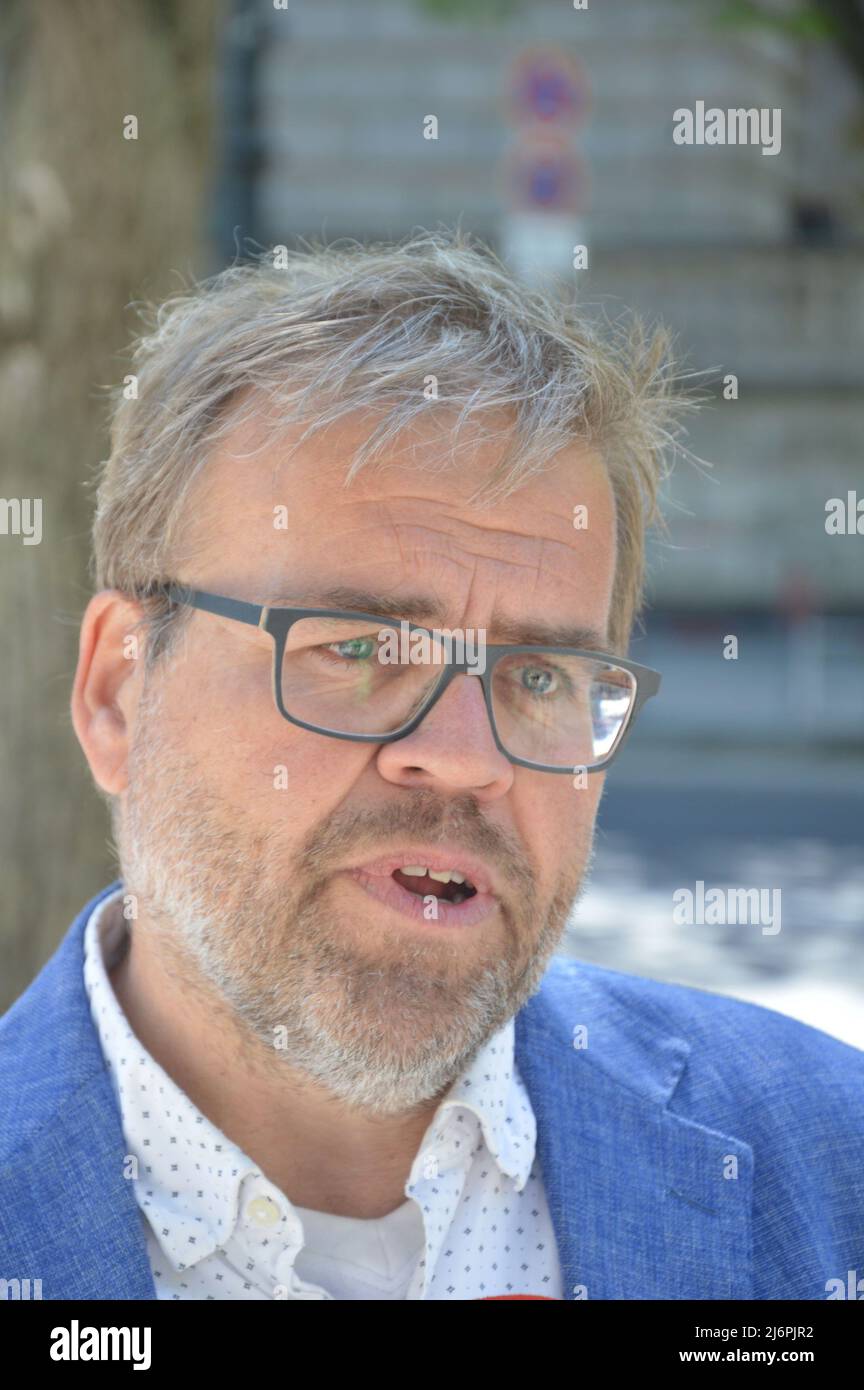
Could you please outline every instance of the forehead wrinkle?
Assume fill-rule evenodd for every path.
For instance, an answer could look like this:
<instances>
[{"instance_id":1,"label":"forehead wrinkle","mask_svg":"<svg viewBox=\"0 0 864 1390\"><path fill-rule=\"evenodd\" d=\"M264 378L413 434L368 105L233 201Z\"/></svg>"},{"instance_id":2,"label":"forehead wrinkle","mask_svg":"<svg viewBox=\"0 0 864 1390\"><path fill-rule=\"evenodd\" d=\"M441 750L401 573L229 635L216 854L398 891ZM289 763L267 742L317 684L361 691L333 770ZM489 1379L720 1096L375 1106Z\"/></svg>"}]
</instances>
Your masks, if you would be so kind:
<instances>
[{"instance_id":1,"label":"forehead wrinkle","mask_svg":"<svg viewBox=\"0 0 864 1390\"><path fill-rule=\"evenodd\" d=\"M387 500L382 504L388 515L388 523L393 534L398 552L398 559L404 573L412 573L416 566L416 559L421 556L431 561L433 585L436 581L436 574L445 566L455 566L476 573L476 557L467 558L454 552L454 542L452 538L418 522L407 523L395 521L391 515L391 503ZM409 543L404 533L411 527L432 532L437 541L425 541L425 549L416 543ZM397 563L395 556L388 556L378 562L391 567Z\"/></svg>"},{"instance_id":2,"label":"forehead wrinkle","mask_svg":"<svg viewBox=\"0 0 864 1390\"><path fill-rule=\"evenodd\" d=\"M385 513L389 525L396 534L401 529L416 527L436 531L448 522L456 529L474 536L484 535L501 544L506 544L515 538L531 542L541 538L537 529L523 530L513 524L517 517L501 516L501 507L484 510L466 507L462 516L452 509L452 499L402 493L397 496L348 496L339 498L339 510L352 511L356 508L373 508L378 514ZM570 513L568 509L559 510L547 506L537 507L539 526L546 517L552 522L552 530L568 536L570 529ZM415 507L420 514L416 517L394 515L395 510L404 504Z\"/></svg>"},{"instance_id":3,"label":"forehead wrinkle","mask_svg":"<svg viewBox=\"0 0 864 1390\"><path fill-rule=\"evenodd\" d=\"M399 552L399 557L402 564L403 568L407 569L407 558L404 552L401 537L399 532L399 528L393 520L391 514L391 507L388 502L386 509L389 523L393 532Z\"/></svg>"},{"instance_id":4,"label":"forehead wrinkle","mask_svg":"<svg viewBox=\"0 0 864 1390\"><path fill-rule=\"evenodd\" d=\"M403 542L403 535L412 529L429 533L452 561L462 564L467 562L458 554L460 550L470 552L473 567L479 560L504 561L522 566L533 565L530 561L517 560L509 553L515 540L521 540L541 549L546 539L534 533L514 531L508 528L470 528L480 534L471 537L468 544L456 537L425 523L400 521L393 524L401 555L405 553L405 544L410 544L414 555L422 554L426 548L431 552L433 540ZM488 549L478 544L481 539L494 539ZM454 519L457 524L470 525Z\"/></svg>"}]
</instances>

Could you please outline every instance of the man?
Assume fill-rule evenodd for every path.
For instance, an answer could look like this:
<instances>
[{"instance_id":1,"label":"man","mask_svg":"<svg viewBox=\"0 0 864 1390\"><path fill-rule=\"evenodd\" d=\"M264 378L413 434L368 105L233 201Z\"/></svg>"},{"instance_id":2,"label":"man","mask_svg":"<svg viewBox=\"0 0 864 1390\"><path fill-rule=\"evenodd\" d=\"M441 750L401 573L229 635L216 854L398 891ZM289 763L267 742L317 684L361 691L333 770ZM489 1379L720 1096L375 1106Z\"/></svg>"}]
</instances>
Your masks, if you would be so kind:
<instances>
[{"instance_id":1,"label":"man","mask_svg":"<svg viewBox=\"0 0 864 1390\"><path fill-rule=\"evenodd\" d=\"M135 355L138 398L118 402L95 521L96 593L84 613L71 716L98 789L109 801L122 876L85 906L53 958L2 1022L0 1233L4 1278L41 1278L44 1299L464 1299L533 1294L555 1299L818 1298L864 1254L863 1055L817 1030L748 1004L555 957L585 878L604 775L658 677L624 656L641 597L643 545L674 410L666 340L634 331L605 340L572 308L522 291L483 247L436 234L388 248L320 249L235 269L165 306Z\"/></svg>"}]
</instances>

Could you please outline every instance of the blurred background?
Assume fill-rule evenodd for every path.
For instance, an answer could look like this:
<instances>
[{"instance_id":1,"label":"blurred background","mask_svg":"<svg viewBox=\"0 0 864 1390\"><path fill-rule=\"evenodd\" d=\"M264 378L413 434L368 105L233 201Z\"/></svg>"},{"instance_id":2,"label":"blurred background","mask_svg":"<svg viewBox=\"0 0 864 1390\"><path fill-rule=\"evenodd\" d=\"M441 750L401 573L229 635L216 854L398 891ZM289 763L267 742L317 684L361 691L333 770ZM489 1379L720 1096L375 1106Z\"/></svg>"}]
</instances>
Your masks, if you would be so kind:
<instances>
[{"instance_id":1,"label":"blurred background","mask_svg":"<svg viewBox=\"0 0 864 1390\"><path fill-rule=\"evenodd\" d=\"M94 469L108 451L104 389L125 374L120 352L137 326L135 302L168 294L256 248L306 239L387 239L456 222L485 239L522 278L563 277L593 314L632 308L673 328L688 366L704 373L712 402L691 424L687 444L710 468L679 462L665 491L668 532L650 545L650 606L630 654L663 672L663 686L609 777L601 807L593 878L568 931L567 949L584 960L749 998L798 1017L864 1049L864 464L864 5L858 0L617 0L617 4L433 0L69 0L56 6L7 0L0 19L0 420L5 498L43 498L42 544L0 534L0 606L3 640L0 722L0 847L4 909L0 938L0 1008L6 1008L44 963L85 901L114 876L106 819L70 725L68 705L80 616L90 595L87 566ZM697 105L782 111L780 153L749 145L676 145L672 112ZM710 887L781 891L782 927L674 924L673 893ZM825 530L830 499L841 499L851 518L843 535ZM588 265L573 269L573 247L585 245Z\"/></svg>"}]
</instances>

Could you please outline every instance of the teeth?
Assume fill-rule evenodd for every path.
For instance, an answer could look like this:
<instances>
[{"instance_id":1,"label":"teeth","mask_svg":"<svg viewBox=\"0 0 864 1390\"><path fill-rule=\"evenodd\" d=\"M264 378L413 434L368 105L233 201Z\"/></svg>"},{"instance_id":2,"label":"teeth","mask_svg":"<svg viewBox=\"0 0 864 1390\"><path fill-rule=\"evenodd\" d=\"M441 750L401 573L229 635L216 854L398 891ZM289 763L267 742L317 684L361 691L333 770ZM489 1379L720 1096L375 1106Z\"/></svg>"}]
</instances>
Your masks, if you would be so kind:
<instances>
[{"instance_id":1,"label":"teeth","mask_svg":"<svg viewBox=\"0 0 864 1390\"><path fill-rule=\"evenodd\" d=\"M420 877L427 875L434 880L446 884L452 882L460 885L466 883L466 876L457 870L441 871L432 871L425 866L417 865L406 865L401 867L401 871L405 876Z\"/></svg>"}]
</instances>

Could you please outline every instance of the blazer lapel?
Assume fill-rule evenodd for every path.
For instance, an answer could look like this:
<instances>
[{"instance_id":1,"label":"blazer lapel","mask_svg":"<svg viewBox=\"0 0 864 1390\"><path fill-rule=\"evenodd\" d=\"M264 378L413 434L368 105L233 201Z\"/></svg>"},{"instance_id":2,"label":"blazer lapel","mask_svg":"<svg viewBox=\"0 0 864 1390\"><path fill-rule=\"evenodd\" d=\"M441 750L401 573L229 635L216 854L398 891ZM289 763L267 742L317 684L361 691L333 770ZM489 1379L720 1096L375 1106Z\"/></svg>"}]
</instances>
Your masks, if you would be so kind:
<instances>
[{"instance_id":1,"label":"blazer lapel","mask_svg":"<svg viewBox=\"0 0 864 1390\"><path fill-rule=\"evenodd\" d=\"M539 990L516 1016L516 1061L531 1098L537 1122L537 1150L559 1248L565 1299L751 1299L751 1220L753 1155L748 1143L675 1114L667 1107L691 1052L686 1040L666 1032L629 1001L626 1008L605 985L597 968L570 961L555 961ZM586 1028L585 1046L574 1046L574 1029Z\"/></svg>"},{"instance_id":2,"label":"blazer lapel","mask_svg":"<svg viewBox=\"0 0 864 1390\"><path fill-rule=\"evenodd\" d=\"M0 1143L0 1245L6 1278L41 1279L43 1299L156 1299L142 1220L130 1181L124 1177L125 1146L117 1103L92 1020L83 979L83 929L93 907L119 885L115 882L87 904L42 972L1 1022L7 1060L3 1080L3 1110L10 1118Z\"/></svg>"}]
</instances>

